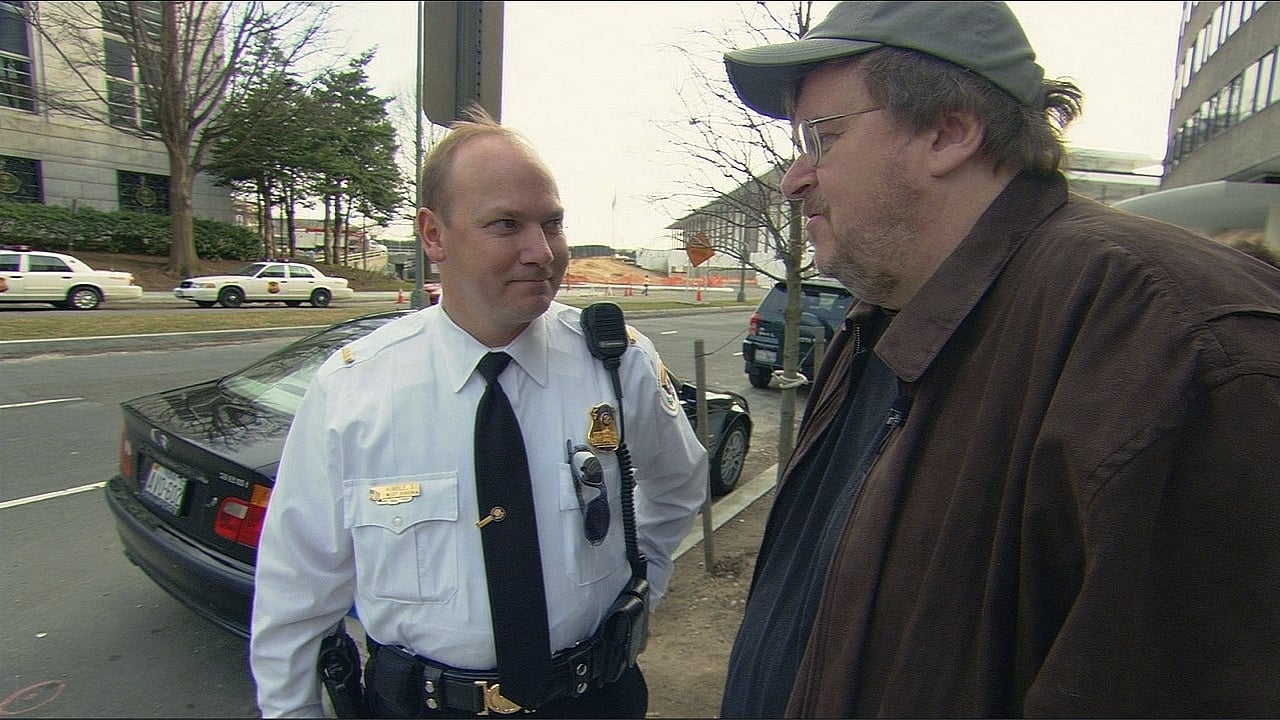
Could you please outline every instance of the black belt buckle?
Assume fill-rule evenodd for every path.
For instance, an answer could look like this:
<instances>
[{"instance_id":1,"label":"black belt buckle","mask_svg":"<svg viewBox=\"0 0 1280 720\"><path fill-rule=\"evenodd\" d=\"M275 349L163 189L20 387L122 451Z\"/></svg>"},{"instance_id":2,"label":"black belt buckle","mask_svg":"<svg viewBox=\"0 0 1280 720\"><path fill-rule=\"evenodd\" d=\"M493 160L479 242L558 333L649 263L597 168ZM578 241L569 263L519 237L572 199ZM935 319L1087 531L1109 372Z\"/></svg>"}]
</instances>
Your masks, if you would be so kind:
<instances>
[{"instance_id":1,"label":"black belt buckle","mask_svg":"<svg viewBox=\"0 0 1280 720\"><path fill-rule=\"evenodd\" d=\"M373 673L369 687L375 691L374 708L392 708L392 712L408 712L415 706L434 711L448 708L482 716L493 714L505 715L536 710L523 707L501 694L501 685L495 673L454 668L414 655L403 647L381 645L368 638ZM643 610L643 602L636 603L634 581L624 592L626 610L614 614L613 623L605 622L593 638L557 653L553 660L553 681L546 702L584 695L594 686L601 686L613 681L633 662L626 650L643 631L643 624L637 627L636 610Z\"/></svg>"},{"instance_id":2,"label":"black belt buckle","mask_svg":"<svg viewBox=\"0 0 1280 720\"><path fill-rule=\"evenodd\" d=\"M426 707L432 710L449 708L486 716L491 712L505 715L515 713L526 709L501 694L501 689L496 677L489 673L474 673L450 668L418 658L424 668L423 685Z\"/></svg>"}]
</instances>

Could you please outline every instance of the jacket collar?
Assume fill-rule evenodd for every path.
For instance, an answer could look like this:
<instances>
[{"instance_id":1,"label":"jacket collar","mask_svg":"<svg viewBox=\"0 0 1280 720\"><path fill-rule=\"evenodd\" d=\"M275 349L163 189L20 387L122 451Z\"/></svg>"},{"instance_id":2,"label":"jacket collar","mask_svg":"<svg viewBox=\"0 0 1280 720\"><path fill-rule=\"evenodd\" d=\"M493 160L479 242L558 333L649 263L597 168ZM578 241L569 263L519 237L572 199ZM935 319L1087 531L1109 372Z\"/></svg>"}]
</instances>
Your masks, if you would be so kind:
<instances>
[{"instance_id":1,"label":"jacket collar","mask_svg":"<svg viewBox=\"0 0 1280 720\"><path fill-rule=\"evenodd\" d=\"M1066 179L1059 173L1040 175L1024 171L1016 176L986 210L968 234L888 326L875 347L876 352L901 380L911 383L919 380L961 323L970 313L1030 233L1067 201Z\"/></svg>"}]
</instances>

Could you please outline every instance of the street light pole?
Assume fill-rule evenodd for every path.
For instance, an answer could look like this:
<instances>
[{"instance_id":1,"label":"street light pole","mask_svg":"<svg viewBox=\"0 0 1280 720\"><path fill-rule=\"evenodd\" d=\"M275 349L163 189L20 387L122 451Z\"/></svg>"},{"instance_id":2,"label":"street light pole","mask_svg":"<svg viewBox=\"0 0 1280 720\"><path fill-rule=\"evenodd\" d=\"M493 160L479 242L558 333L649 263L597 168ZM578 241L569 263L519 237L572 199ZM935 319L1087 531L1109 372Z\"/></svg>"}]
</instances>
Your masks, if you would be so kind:
<instances>
[{"instance_id":1,"label":"street light pole","mask_svg":"<svg viewBox=\"0 0 1280 720\"><path fill-rule=\"evenodd\" d=\"M416 309L424 307L423 286L426 280L427 261L421 240L417 235L417 211L422 205L421 166L423 155L423 118L422 95L423 42L424 2L417 2L417 22L415 94L415 151L414 174L415 200L413 212L413 235L415 239L414 272L414 285L410 294L410 307Z\"/></svg>"},{"instance_id":2,"label":"street light pole","mask_svg":"<svg viewBox=\"0 0 1280 720\"><path fill-rule=\"evenodd\" d=\"M737 302L741 303L745 303L745 297L746 245L745 241L740 241L739 253L740 263L739 283L737 297Z\"/></svg>"}]
</instances>

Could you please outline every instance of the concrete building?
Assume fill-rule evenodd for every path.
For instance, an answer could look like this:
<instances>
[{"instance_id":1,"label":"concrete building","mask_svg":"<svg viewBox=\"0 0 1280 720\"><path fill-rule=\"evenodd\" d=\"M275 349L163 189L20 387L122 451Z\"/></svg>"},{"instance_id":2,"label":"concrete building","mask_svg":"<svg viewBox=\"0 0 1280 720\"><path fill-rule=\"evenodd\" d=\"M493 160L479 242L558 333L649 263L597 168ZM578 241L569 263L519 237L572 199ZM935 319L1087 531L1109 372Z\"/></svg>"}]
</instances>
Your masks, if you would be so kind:
<instances>
[{"instance_id":1,"label":"concrete building","mask_svg":"<svg viewBox=\"0 0 1280 720\"><path fill-rule=\"evenodd\" d=\"M1219 239L1260 242L1280 253L1280 3L1261 0L1228 0L1224 2L1184 2L1163 177L1159 191L1116 203L1117 207L1187 227Z\"/></svg>"},{"instance_id":2,"label":"concrete building","mask_svg":"<svg viewBox=\"0 0 1280 720\"><path fill-rule=\"evenodd\" d=\"M1106 204L1116 204L1124 200L1153 193L1159 190L1162 171L1160 158L1138 154L1085 148L1069 147L1063 170L1068 180L1072 191Z\"/></svg>"},{"instance_id":3,"label":"concrete building","mask_svg":"<svg viewBox=\"0 0 1280 720\"><path fill-rule=\"evenodd\" d=\"M83 64L71 62L23 20L23 13L42 13L41 5L65 8L72 3L47 3L0 0L0 200L93 208L105 211L125 210L169 214L169 166L165 149L159 141L140 139L115 127L145 126L152 121L141 101L137 70L124 43L107 29L111 24L100 19L91 27L79 27L77 41L62 50L93 47L104 56ZM98 100L112 125L98 123L56 111L41 100L53 89L86 85L80 73L98 88ZM198 175L193 186L193 210L195 217L234 222L229 190L214 186L207 176ZM58 14L45 7L41 22L55 22ZM73 3L81 10L98 7L95 3Z\"/></svg>"}]
</instances>

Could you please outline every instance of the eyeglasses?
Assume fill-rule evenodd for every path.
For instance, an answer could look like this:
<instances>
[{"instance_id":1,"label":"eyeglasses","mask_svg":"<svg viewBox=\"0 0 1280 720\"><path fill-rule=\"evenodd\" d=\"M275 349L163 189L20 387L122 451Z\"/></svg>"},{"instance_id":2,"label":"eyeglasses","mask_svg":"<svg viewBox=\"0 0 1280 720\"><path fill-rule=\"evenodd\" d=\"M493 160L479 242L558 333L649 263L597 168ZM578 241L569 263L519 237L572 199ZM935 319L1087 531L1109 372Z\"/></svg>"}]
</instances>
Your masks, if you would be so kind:
<instances>
[{"instance_id":1,"label":"eyeglasses","mask_svg":"<svg viewBox=\"0 0 1280 720\"><path fill-rule=\"evenodd\" d=\"M876 107L863 110L826 116L802 121L793 128L794 138L797 149L810 158L810 164L816 167L821 161L823 153L823 147L821 135L816 128L818 124L877 111L884 108Z\"/></svg>"},{"instance_id":2,"label":"eyeglasses","mask_svg":"<svg viewBox=\"0 0 1280 720\"><path fill-rule=\"evenodd\" d=\"M566 440L566 450L583 519L584 536L591 545L599 545L607 535L610 522L610 514L608 502L608 494L603 483L604 475L602 464L593 452L586 446L574 446L571 440Z\"/></svg>"}]
</instances>

